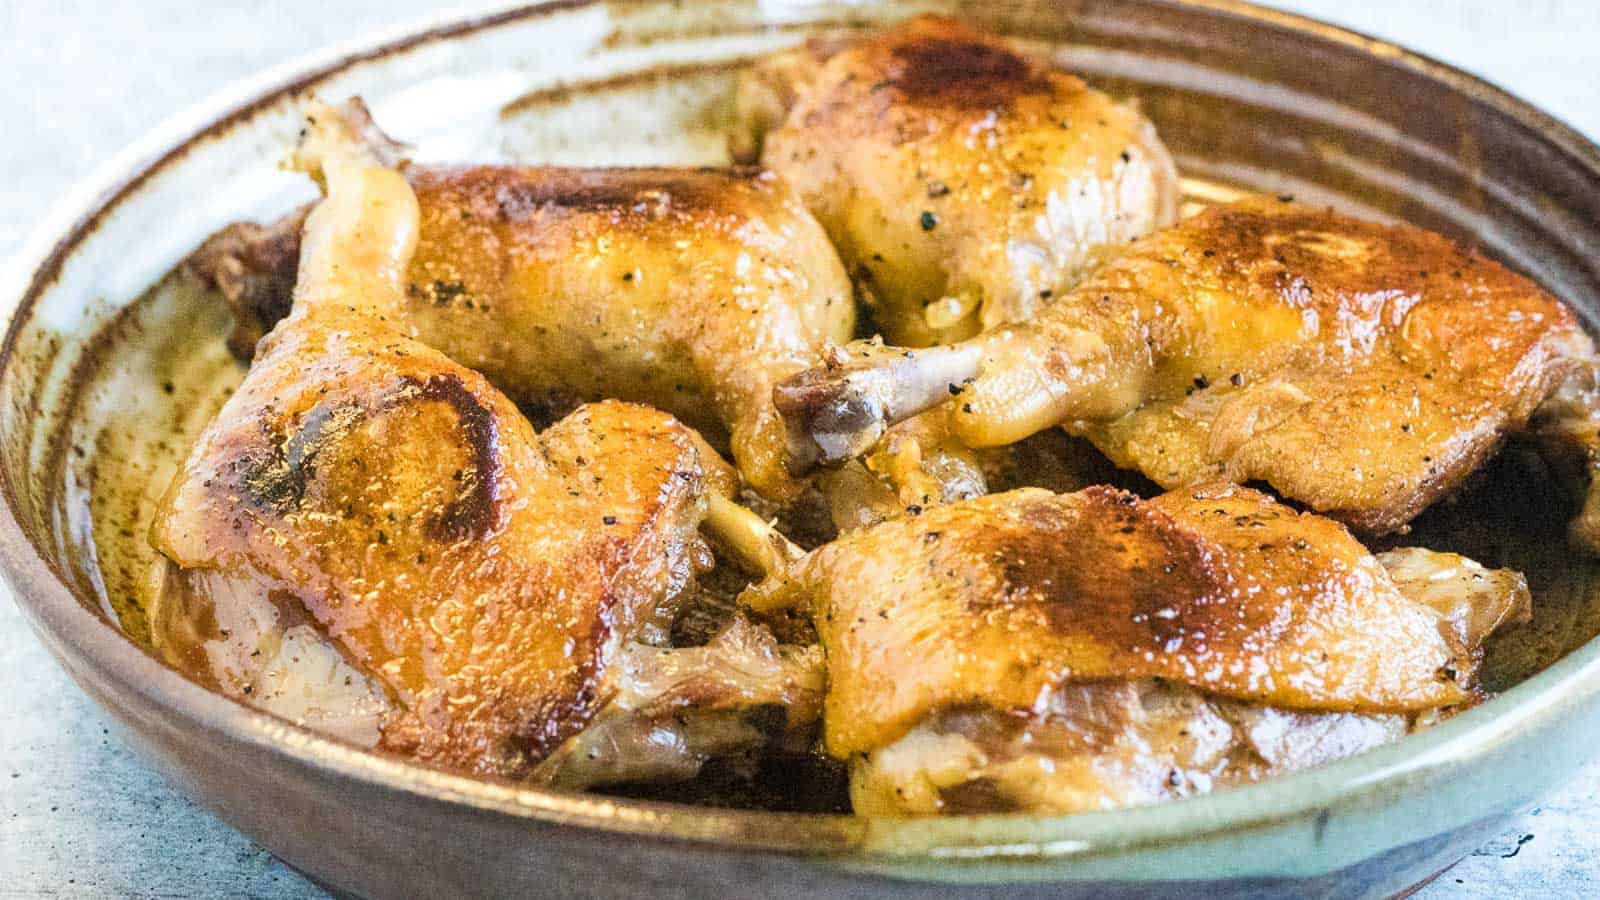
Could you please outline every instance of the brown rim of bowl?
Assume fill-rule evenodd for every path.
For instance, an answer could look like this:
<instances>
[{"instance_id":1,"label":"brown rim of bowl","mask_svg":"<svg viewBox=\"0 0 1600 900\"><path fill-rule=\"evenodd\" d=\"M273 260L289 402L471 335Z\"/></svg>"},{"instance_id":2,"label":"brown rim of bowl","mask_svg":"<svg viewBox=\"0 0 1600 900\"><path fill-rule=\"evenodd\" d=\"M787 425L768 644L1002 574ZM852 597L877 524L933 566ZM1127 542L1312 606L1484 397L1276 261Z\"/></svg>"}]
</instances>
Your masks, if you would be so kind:
<instances>
[{"instance_id":1,"label":"brown rim of bowl","mask_svg":"<svg viewBox=\"0 0 1600 900\"><path fill-rule=\"evenodd\" d=\"M1600 692L1600 642L1592 641L1495 700L1395 745L1261 784L1151 807L1053 817L998 815L920 819L879 819L841 815L725 810L543 790L457 775L339 743L205 689L149 656L71 591L17 521L18 489L8 470L0 470L0 568L38 631L75 661L138 692L164 711L224 740L272 750L294 765L386 790L504 815L647 837L715 844L737 849L824 855L859 850L885 858L1017 861L1089 856L1265 827L1393 791L1397 785L1435 776L1466 759L1486 754ZM551 0L430 21L332 47L236 83L168 120L105 165L61 200L18 251L0 305L7 329L0 351L0 374L16 363L19 328L81 242L150 176L178 162L193 145L353 65L432 42L605 2L601 0ZM1349 47L1416 72L1523 125L1600 180L1600 148L1554 118L1479 78L1394 44L1301 16L1231 0L1157 0Z\"/></svg>"}]
</instances>

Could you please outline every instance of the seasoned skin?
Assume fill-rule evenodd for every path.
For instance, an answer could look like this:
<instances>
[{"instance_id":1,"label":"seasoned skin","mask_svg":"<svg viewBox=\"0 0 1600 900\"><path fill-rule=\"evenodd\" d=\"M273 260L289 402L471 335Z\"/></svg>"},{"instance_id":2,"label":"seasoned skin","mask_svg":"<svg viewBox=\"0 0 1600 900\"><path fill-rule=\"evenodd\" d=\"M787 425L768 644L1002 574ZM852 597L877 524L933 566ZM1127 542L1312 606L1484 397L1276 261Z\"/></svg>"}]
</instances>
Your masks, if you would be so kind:
<instances>
[{"instance_id":1,"label":"seasoned skin","mask_svg":"<svg viewBox=\"0 0 1600 900\"><path fill-rule=\"evenodd\" d=\"M1265 481L1283 493L1373 534L1394 531L1459 484L1566 378L1577 358L1588 355L1591 342L1568 307L1513 272L1430 233L1404 226L1384 227L1326 213L1286 209L1279 203L1267 217L1242 208L1197 221L1187 260L1209 247L1226 262L1216 294L1250 301L1194 311L1208 316L1206 346L1187 349L1194 361L1170 367L1158 387L1133 414L1080 429L1115 461L1169 487L1213 477ZM1321 320L1311 341L1296 347L1291 318ZM1275 354L1253 352L1251 342L1278 343ZM1211 387L1183 396L1199 379ZM1237 373L1245 383L1237 390L1230 381ZM1151 279L1164 273L1148 264Z\"/></svg>"},{"instance_id":2,"label":"seasoned skin","mask_svg":"<svg viewBox=\"0 0 1600 900\"><path fill-rule=\"evenodd\" d=\"M936 404L951 435L970 446L1001 446L1058 423L1093 442L1114 461L1170 488L1215 479L1264 481L1280 493L1372 535L1394 531L1463 481L1594 349L1568 307L1509 270L1436 235L1406 226L1384 226L1276 200L1256 199L1213 208L1138 242L1028 324L1004 328L951 348L936 348L896 363L903 370L939 369L974 379L918 396L914 377L872 380L883 368L874 349L859 366L807 372L780 385L777 400L791 423L791 455L827 458L829 447L859 448L891 421ZM810 433L823 435L828 444L806 443Z\"/></svg>"},{"instance_id":3,"label":"seasoned skin","mask_svg":"<svg viewBox=\"0 0 1600 900\"><path fill-rule=\"evenodd\" d=\"M484 374L525 406L563 412L580 400L616 398L658 406L708 434L728 439L734 458L752 486L777 499L791 499L800 488L782 469L783 428L770 400L774 383L819 361L817 351L826 341L848 341L855 325L851 286L827 238L789 189L772 174L754 170L580 169L475 166L408 169L422 214L417 250L406 276L403 313L415 339ZM293 217L273 226L238 225L216 237L195 257L194 267L231 299L243 344L287 311L288 265L297 251Z\"/></svg>"},{"instance_id":4,"label":"seasoned skin","mask_svg":"<svg viewBox=\"0 0 1600 900\"><path fill-rule=\"evenodd\" d=\"M828 656L829 684L824 717L827 749L840 759L886 746L936 710L976 704L1003 710L1026 710L1063 683L1157 677L1185 683L1210 694L1304 711L1409 713L1465 702L1473 661L1435 611L1404 596L1372 556L1334 521L1292 511L1258 492L1227 484L1171 492L1149 501L1103 486L1061 496L1032 488L986 496L880 524L813 551L787 578L771 580L746 597L757 608L793 604L809 608ZM1463 684L1446 677L1452 667Z\"/></svg>"},{"instance_id":5,"label":"seasoned skin","mask_svg":"<svg viewBox=\"0 0 1600 900\"><path fill-rule=\"evenodd\" d=\"M251 378L228 409L195 452L170 498L156 538L160 549L181 566L263 584L259 592L290 596L366 670L375 673L398 699L396 715L384 723L381 746L452 768L515 776L581 728L609 698L608 668L626 640L708 562L695 531L707 472L691 434L665 415L613 402L585 407L536 438L512 405L479 378L410 343L394 343L386 353L343 346L326 354L287 354L268 359L269 370L310 373L285 383ZM364 356L331 378L329 357Z\"/></svg>"},{"instance_id":6,"label":"seasoned skin","mask_svg":"<svg viewBox=\"0 0 1600 900\"><path fill-rule=\"evenodd\" d=\"M731 489L731 477L685 427L653 410L615 402L585 406L537 437L513 404L478 375L411 341L333 317L285 324L270 336L245 382L197 445L168 497L156 536L157 547L182 567L221 572L294 598L353 658L398 697L398 715L384 724L382 746L450 767L516 775L583 726L607 700L604 674L624 641L707 562L696 531L708 479Z\"/></svg>"},{"instance_id":7,"label":"seasoned skin","mask_svg":"<svg viewBox=\"0 0 1600 900\"><path fill-rule=\"evenodd\" d=\"M921 17L855 42L819 41L757 65L740 86L738 152L761 146L760 159L792 183L835 242L886 337L907 347L951 342L1000 324L1025 320L1085 275L1101 246L1117 245L1173 220L1180 188L1173 162L1149 123L1130 104L1118 103L1065 72L947 18Z\"/></svg>"},{"instance_id":8,"label":"seasoned skin","mask_svg":"<svg viewBox=\"0 0 1600 900\"><path fill-rule=\"evenodd\" d=\"M1247 487L1217 484L1171 492L1148 501L1104 486L1064 495L1029 488L970 500L871 527L825 546L745 595L757 609L797 604L809 610L828 656L824 728L827 752L851 762L851 795L856 813L902 815L1001 811L1078 812L1171 800L1326 762L1389 742L1472 701L1482 641L1497 628L1529 618L1527 582L1514 572L1489 570L1456 555L1405 547L1376 559L1333 520L1294 511Z\"/></svg>"},{"instance_id":9,"label":"seasoned skin","mask_svg":"<svg viewBox=\"0 0 1600 900\"><path fill-rule=\"evenodd\" d=\"M167 494L152 541L183 573L305 613L349 658L381 683L396 703L381 727L381 746L452 768L519 776L586 725L619 689L615 663L624 646L710 562L696 527L707 512L706 491L732 492L735 476L691 431L664 413L616 401L585 406L537 436L509 399L477 373L402 335L399 316L419 213L407 181L391 169L343 161L328 173L329 194L308 219L293 310L263 341L247 377L194 447Z\"/></svg>"},{"instance_id":10,"label":"seasoned skin","mask_svg":"<svg viewBox=\"0 0 1600 900\"><path fill-rule=\"evenodd\" d=\"M1141 805L1178 799L1319 765L1394 741L1451 713L1450 709L1419 712L1307 712L1213 696L1190 685L1165 679L1113 679L1063 685L1023 711L968 704L934 712L901 738L852 762L851 799L857 813L907 815L1018 811L1063 813ZM1396 587L1409 599L1438 613L1440 624L1456 637L1475 665L1484 641L1498 629L1530 619L1531 601L1524 577L1508 570L1490 570L1458 555L1403 547L1376 557Z\"/></svg>"}]
</instances>

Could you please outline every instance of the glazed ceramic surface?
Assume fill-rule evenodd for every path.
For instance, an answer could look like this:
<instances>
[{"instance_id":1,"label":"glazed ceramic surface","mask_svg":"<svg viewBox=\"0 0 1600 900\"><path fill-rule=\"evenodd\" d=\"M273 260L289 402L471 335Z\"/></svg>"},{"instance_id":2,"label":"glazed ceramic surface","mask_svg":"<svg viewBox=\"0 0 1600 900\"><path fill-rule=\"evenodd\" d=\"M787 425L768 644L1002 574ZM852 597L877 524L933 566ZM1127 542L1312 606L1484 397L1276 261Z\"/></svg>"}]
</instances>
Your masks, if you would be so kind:
<instances>
[{"instance_id":1,"label":"glazed ceramic surface","mask_svg":"<svg viewBox=\"0 0 1600 900\"><path fill-rule=\"evenodd\" d=\"M1591 567L1544 546L1544 619L1499 666L1508 690L1496 700L1399 744L1311 772L1169 806L1059 818L992 817L907 821L715 810L538 791L443 774L332 742L203 690L163 667L139 647L140 511L177 451L239 374L221 348L226 319L164 275L209 233L235 218L268 218L306 200L308 187L275 167L299 128L298 99L309 92L334 100L358 92L422 160L720 164L734 75L752 56L794 43L816 28L871 26L923 10L952 12L1025 40L1114 93L1137 96L1178 158L1195 201L1250 190L1289 194L1375 217L1402 218L1479 244L1574 303L1592 323L1600 312L1600 153L1567 129L1488 87L1390 46L1286 16L1227 2L808 3L804 2L561 2L505 9L331 51L241 86L157 130L58 207L0 288L9 322L0 369L0 561L41 636L81 685L127 724L130 737L191 793L295 866L335 889L371 896L486 894L704 896L1052 895L1269 894L1288 889L1341 896L1389 895L1445 867L1588 757L1600 716L1599 604L1589 602Z\"/></svg>"}]
</instances>

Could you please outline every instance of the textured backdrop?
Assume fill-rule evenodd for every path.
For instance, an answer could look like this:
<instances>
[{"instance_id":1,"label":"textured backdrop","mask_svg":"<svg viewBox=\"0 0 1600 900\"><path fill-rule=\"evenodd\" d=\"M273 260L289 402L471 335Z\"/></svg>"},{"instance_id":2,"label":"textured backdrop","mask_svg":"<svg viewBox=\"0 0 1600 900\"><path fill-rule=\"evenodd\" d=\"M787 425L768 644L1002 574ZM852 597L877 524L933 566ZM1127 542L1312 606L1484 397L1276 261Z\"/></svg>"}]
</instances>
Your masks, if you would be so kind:
<instances>
[{"instance_id":1,"label":"textured backdrop","mask_svg":"<svg viewBox=\"0 0 1600 900\"><path fill-rule=\"evenodd\" d=\"M164 117L236 78L336 40L426 13L438 5L420 0L186 0L0 0L0 119L9 135L0 142L0 171L12 173L0 185L0 262L12 254L33 222L66 186ZM184 799L124 748L102 715L48 658L8 598L0 601L0 897L198 897L223 895L280 898L319 896L318 891L267 854ZM1599 4L1593 0L1521 0L1511 11L1503 0L1285 0L1276 4L1395 40L1486 76L1600 138ZM1600 811L1599 762L1519 824L1450 871L1421 897L1579 897L1600 895L1600 834L1589 823Z\"/></svg>"}]
</instances>

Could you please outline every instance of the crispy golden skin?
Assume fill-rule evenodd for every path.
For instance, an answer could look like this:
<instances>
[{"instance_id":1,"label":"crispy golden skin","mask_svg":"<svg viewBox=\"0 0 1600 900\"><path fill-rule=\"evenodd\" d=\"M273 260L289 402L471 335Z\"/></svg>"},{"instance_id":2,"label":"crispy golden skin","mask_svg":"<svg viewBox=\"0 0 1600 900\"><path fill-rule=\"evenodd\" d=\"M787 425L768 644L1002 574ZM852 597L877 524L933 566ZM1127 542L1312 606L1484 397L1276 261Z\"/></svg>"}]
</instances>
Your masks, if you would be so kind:
<instances>
[{"instance_id":1,"label":"crispy golden skin","mask_svg":"<svg viewBox=\"0 0 1600 900\"><path fill-rule=\"evenodd\" d=\"M1084 275L1102 245L1117 245L1173 220L1180 187L1172 160L1149 123L1134 108L1087 87L1081 80L949 19L922 16L851 44L821 41L763 62L746 75L739 94L740 131L734 151L753 154L793 183L839 249L887 337L902 345L921 346L969 337L979 329L1027 319Z\"/></svg>"},{"instance_id":2,"label":"crispy golden skin","mask_svg":"<svg viewBox=\"0 0 1600 900\"><path fill-rule=\"evenodd\" d=\"M1407 226L1386 226L1276 200L1259 199L1213 208L1138 242L1028 324L1003 328L956 347L922 351L914 360L891 354L901 370L949 369L950 390L921 391L915 377L894 375L870 385L887 367L869 358L860 368L815 369L780 386L780 402L798 439L815 432L848 451L897 418L938 402L950 433L969 446L1001 446L1058 423L1093 442L1113 460L1169 488L1214 479L1265 481L1280 493L1369 533L1392 532L1463 481L1594 350L1570 309L1529 281L1437 235ZM891 398L874 406L862 391L864 385Z\"/></svg>"},{"instance_id":3,"label":"crispy golden skin","mask_svg":"<svg viewBox=\"0 0 1600 900\"><path fill-rule=\"evenodd\" d=\"M418 248L406 274L404 316L413 338L484 374L526 407L564 412L581 400L616 398L653 405L730 444L739 467L753 487L782 500L799 490L782 468L783 428L770 400L778 380L818 362L818 346L851 338L855 315L850 283L826 237L791 191L771 173L752 171L482 167L414 167L407 172L422 208ZM195 267L228 296L241 327L235 346L246 346L288 310L298 218L272 226L238 225L217 236L195 258Z\"/></svg>"},{"instance_id":4,"label":"crispy golden skin","mask_svg":"<svg viewBox=\"0 0 1600 900\"><path fill-rule=\"evenodd\" d=\"M307 615L399 701L382 728L382 746L455 768L517 776L585 725L618 687L609 672L623 644L709 560L697 531L708 487L731 492L734 476L693 432L661 412L616 402L584 406L538 436L512 403L479 374L402 335L397 320L416 232L417 203L405 181L390 169L347 165L330 176L330 193L308 221L294 311L267 336L246 379L193 449L170 489L152 537L159 550L190 574L236 579Z\"/></svg>"},{"instance_id":5,"label":"crispy golden skin","mask_svg":"<svg viewBox=\"0 0 1600 900\"><path fill-rule=\"evenodd\" d=\"M1227 484L1173 491L1149 502L1105 486L1059 496L1036 488L991 495L877 525L813 551L787 578L776 579L746 595L755 607L800 604L809 607L828 655L829 683L824 712L826 748L841 759L887 746L937 710L972 706L1027 713L1064 684L1116 679L1165 678L1213 695L1299 711L1411 713L1465 702L1476 660L1436 611L1403 595L1380 563L1337 522L1285 508L1259 492Z\"/></svg>"},{"instance_id":6,"label":"crispy golden skin","mask_svg":"<svg viewBox=\"0 0 1600 900\"><path fill-rule=\"evenodd\" d=\"M1300 711L1215 695L1182 682L1157 677L1072 682L1043 694L1025 711L971 703L939 708L894 742L851 760L852 807L861 814L925 815L970 812L1068 813L1167 802L1323 764L1389 743L1454 713L1459 707L1393 712ZM1477 665L1485 640L1498 630L1530 619L1532 602L1524 576L1510 570L1491 570L1460 556L1412 547L1382 553L1376 558L1400 594L1437 614L1439 624L1468 654L1455 660Z\"/></svg>"}]
</instances>

